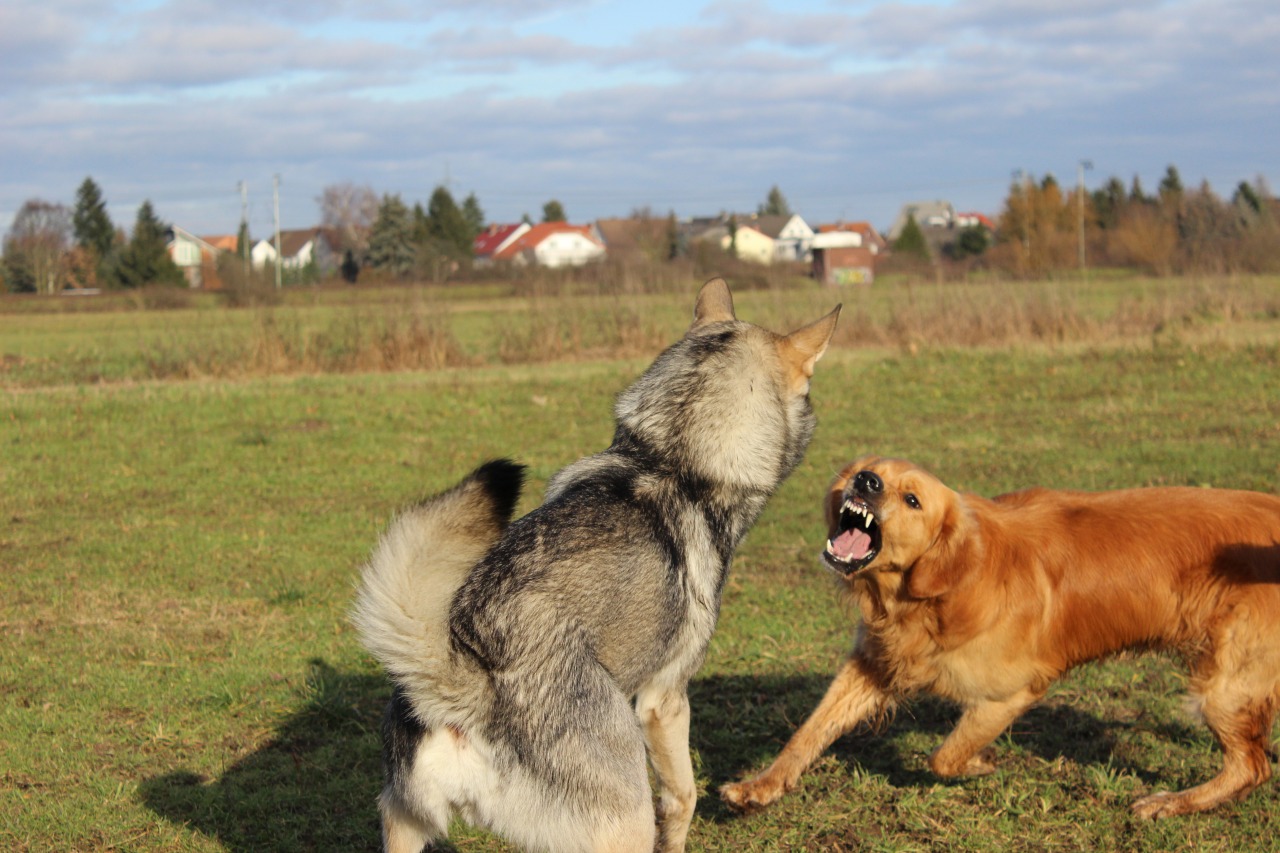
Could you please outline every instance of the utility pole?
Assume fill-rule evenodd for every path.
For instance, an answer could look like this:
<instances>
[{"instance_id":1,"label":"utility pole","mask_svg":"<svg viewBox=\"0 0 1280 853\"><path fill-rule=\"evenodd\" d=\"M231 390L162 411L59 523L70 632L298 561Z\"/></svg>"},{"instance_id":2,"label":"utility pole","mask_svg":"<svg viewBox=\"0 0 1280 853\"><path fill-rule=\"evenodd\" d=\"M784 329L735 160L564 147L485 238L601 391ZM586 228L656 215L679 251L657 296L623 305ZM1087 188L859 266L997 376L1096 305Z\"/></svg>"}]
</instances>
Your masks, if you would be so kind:
<instances>
[{"instance_id":1,"label":"utility pole","mask_svg":"<svg viewBox=\"0 0 1280 853\"><path fill-rule=\"evenodd\" d=\"M279 190L280 176L276 172L273 177L274 236L275 244L275 286L278 291L282 286L282 264L279 203Z\"/></svg>"},{"instance_id":2,"label":"utility pole","mask_svg":"<svg viewBox=\"0 0 1280 853\"><path fill-rule=\"evenodd\" d=\"M1086 270L1086 255L1084 221L1084 172L1093 168L1092 162L1088 160L1081 160L1078 164L1078 185L1077 189L1078 211L1078 252L1079 266L1083 275L1087 275Z\"/></svg>"},{"instance_id":3,"label":"utility pole","mask_svg":"<svg viewBox=\"0 0 1280 853\"><path fill-rule=\"evenodd\" d=\"M244 237L244 243L241 250L244 274L247 282L249 274L250 252L248 228L247 227L247 210L248 204L247 181L242 179L239 183L239 188L241 196L241 206L242 210L241 223L241 232Z\"/></svg>"}]
</instances>

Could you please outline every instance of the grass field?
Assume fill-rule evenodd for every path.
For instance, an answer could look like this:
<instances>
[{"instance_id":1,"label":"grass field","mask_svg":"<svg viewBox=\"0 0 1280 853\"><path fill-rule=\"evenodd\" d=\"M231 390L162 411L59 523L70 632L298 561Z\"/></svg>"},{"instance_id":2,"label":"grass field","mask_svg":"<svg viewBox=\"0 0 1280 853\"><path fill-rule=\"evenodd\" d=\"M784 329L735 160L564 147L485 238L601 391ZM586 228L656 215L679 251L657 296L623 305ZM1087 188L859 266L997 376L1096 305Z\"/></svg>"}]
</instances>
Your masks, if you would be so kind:
<instances>
[{"instance_id":1,"label":"grass field","mask_svg":"<svg viewBox=\"0 0 1280 853\"><path fill-rule=\"evenodd\" d=\"M396 507L452 483L482 459L508 454L532 466L527 511L557 468L609 443L612 398L685 323L692 303L690 293L613 299L603 294L515 301L502 295L392 294L369 306L317 295L263 311L192 305L173 311L8 311L0 319L0 850L242 851L376 850L377 729L388 688L345 622L357 566ZM718 785L767 763L818 699L851 638L851 625L816 557L823 536L818 500L834 470L856 454L870 451L913 458L957 488L989 494L1033 484L1097 489L1165 483L1280 491L1280 288L1273 282L1108 282L1034 287L1012 299L1006 285L948 290L918 286L848 294L837 347L820 363L812 392L820 424L809 454L739 551L707 664L692 686L694 759L701 791L690 850L1273 850L1280 786L1269 783L1242 803L1191 818L1146 825L1128 816L1128 802L1151 789L1188 786L1215 774L1221 758L1206 729L1182 711L1183 676L1172 660L1129 656L1077 670L999 740L1000 771L984 779L947 783L930 776L924 761L956 716L945 703L918 701L881 732L844 737L790 796L760 816L734 817L713 796ZM357 352L356 339L382 339L413 314L456 349L453 366L313 358L248 361L269 315L299 349L322 341ZM772 327L793 326L830 308L831 291L738 293L739 316ZM460 828L454 842L461 851L508 849L489 837Z\"/></svg>"}]
</instances>

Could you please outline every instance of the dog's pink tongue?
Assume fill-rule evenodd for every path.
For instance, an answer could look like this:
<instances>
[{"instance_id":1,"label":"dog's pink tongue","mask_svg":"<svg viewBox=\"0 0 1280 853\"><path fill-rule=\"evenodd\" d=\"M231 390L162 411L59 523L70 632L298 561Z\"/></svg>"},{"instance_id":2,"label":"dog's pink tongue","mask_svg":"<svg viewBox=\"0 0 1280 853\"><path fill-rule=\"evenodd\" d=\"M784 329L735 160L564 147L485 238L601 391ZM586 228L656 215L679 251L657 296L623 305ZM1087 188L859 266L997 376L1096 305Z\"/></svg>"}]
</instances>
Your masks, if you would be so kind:
<instances>
[{"instance_id":1,"label":"dog's pink tongue","mask_svg":"<svg viewBox=\"0 0 1280 853\"><path fill-rule=\"evenodd\" d=\"M870 549L871 539L869 535L862 531L855 529L843 531L831 544L831 550L835 556L845 560L860 560L866 557Z\"/></svg>"}]
</instances>

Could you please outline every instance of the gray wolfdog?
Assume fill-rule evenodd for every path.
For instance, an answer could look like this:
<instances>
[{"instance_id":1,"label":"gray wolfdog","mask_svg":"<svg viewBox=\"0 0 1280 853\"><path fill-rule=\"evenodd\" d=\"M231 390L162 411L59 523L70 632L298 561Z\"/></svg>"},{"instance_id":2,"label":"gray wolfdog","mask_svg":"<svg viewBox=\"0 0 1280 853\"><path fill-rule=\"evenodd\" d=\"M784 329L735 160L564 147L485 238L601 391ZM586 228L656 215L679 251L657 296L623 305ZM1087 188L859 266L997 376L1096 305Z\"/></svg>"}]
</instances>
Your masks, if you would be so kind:
<instances>
[{"instance_id":1,"label":"gray wolfdog","mask_svg":"<svg viewBox=\"0 0 1280 853\"><path fill-rule=\"evenodd\" d=\"M453 814L533 850L564 851L682 851L695 806L696 790L688 747L688 681L701 665L718 617L721 594L734 551L773 493L801 460L816 424L807 394L814 365L826 350L841 309L785 337L736 319L728 286L718 278L702 286L691 329L616 399L616 433L609 449L571 464L549 480L543 505L512 522L525 469L505 459L484 464L454 488L401 514L389 527L366 565L352 616L363 642L395 683L383 730L386 783L379 802L386 851L408 853L446 835ZM646 761L646 748L659 788L656 814Z\"/></svg>"}]
</instances>

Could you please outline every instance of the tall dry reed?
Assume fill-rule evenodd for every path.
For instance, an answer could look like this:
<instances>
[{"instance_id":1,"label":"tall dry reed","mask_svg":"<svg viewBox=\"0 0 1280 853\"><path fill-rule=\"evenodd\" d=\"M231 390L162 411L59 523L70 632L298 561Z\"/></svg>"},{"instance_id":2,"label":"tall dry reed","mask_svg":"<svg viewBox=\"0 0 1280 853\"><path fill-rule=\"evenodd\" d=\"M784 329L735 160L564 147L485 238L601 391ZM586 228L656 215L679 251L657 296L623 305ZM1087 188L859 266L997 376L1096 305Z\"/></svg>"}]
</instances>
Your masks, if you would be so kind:
<instances>
[{"instance_id":1,"label":"tall dry reed","mask_svg":"<svg viewBox=\"0 0 1280 853\"><path fill-rule=\"evenodd\" d=\"M648 357L671 342L676 314L662 295L567 295L536 289L502 303L487 302L460 314L407 289L401 297L369 305L256 308L249 332L170 341L148 354L148 372L155 377L233 376L302 373L423 370L469 365L539 363L566 360ZM1197 279L1128 291L1122 283L1103 295L1072 282L878 283L868 290L774 289L776 326L811 318L815 305L827 309L836 298L845 301L845 315L837 331L837 346L918 348L1083 343L1138 339L1211 325L1280 318L1280 290L1272 279Z\"/></svg>"}]
</instances>

